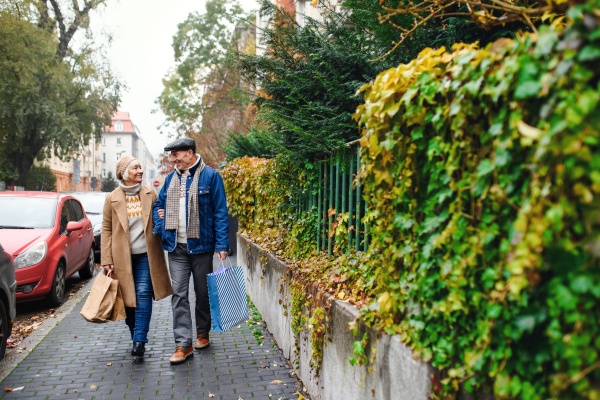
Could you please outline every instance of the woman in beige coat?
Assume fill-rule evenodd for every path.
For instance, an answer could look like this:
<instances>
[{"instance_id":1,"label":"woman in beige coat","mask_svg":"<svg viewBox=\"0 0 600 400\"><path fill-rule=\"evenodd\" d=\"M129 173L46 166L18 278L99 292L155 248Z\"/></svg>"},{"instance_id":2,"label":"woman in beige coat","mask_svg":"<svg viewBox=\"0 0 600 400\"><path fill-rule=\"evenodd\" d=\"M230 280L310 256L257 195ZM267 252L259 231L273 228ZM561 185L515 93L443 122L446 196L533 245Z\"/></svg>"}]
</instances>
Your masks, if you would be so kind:
<instances>
[{"instance_id":1,"label":"woman in beige coat","mask_svg":"<svg viewBox=\"0 0 600 400\"><path fill-rule=\"evenodd\" d=\"M101 240L101 263L107 272L113 272L120 285L126 309L126 323L130 330L133 342L132 355L143 358L152 311L152 298L159 300L171 295L172 287L159 235L151 235L154 227L152 211L157 195L153 188L142 184L143 172L139 161L130 156L122 156L117 163L116 175L119 180L119 187L107 195L104 207Z\"/></svg>"}]
</instances>

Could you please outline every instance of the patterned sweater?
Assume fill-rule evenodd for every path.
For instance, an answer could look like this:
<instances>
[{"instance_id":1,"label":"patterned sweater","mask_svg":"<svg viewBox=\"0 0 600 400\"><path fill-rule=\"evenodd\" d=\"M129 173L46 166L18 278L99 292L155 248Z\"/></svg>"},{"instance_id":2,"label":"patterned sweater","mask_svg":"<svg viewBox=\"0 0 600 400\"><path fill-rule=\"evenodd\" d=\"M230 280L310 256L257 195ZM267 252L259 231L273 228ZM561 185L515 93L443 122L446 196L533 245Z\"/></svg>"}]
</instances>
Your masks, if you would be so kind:
<instances>
[{"instance_id":1,"label":"patterned sweater","mask_svg":"<svg viewBox=\"0 0 600 400\"><path fill-rule=\"evenodd\" d=\"M142 206L139 192L141 187L141 183L131 186L125 186L121 180L119 183L120 188L125 192L129 225L129 233L131 250L131 254L142 254L147 252L143 223Z\"/></svg>"}]
</instances>

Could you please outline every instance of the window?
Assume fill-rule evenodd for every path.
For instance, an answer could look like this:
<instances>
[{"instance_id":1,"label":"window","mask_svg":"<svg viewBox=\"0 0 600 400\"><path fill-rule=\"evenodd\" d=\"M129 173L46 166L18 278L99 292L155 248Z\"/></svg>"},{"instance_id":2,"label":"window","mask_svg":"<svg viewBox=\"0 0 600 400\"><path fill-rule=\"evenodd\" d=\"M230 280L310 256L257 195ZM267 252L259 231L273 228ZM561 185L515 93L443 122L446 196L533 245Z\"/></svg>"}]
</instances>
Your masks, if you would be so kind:
<instances>
[{"instance_id":1,"label":"window","mask_svg":"<svg viewBox=\"0 0 600 400\"><path fill-rule=\"evenodd\" d=\"M103 153L102 157L102 161L105 162L106 162L106 153Z\"/></svg>"},{"instance_id":2,"label":"window","mask_svg":"<svg viewBox=\"0 0 600 400\"><path fill-rule=\"evenodd\" d=\"M119 160L121 157L121 153L117 153L116 155L116 159Z\"/></svg>"},{"instance_id":3,"label":"window","mask_svg":"<svg viewBox=\"0 0 600 400\"><path fill-rule=\"evenodd\" d=\"M105 178L106 176L106 169L102 169L102 177Z\"/></svg>"},{"instance_id":4,"label":"window","mask_svg":"<svg viewBox=\"0 0 600 400\"><path fill-rule=\"evenodd\" d=\"M102 145L106 145L106 138L104 137L102 137Z\"/></svg>"},{"instance_id":5,"label":"window","mask_svg":"<svg viewBox=\"0 0 600 400\"><path fill-rule=\"evenodd\" d=\"M0 226L13 226L40 229L47 229L53 227L58 206L56 199L13 196L2 196L0 199Z\"/></svg>"},{"instance_id":6,"label":"window","mask_svg":"<svg viewBox=\"0 0 600 400\"><path fill-rule=\"evenodd\" d=\"M152 170L149 170L149 179L153 179L155 178L154 173L156 171Z\"/></svg>"},{"instance_id":7,"label":"window","mask_svg":"<svg viewBox=\"0 0 600 400\"><path fill-rule=\"evenodd\" d=\"M121 121L117 121L115 124L115 130L118 131L123 131L123 123Z\"/></svg>"},{"instance_id":8,"label":"window","mask_svg":"<svg viewBox=\"0 0 600 400\"><path fill-rule=\"evenodd\" d=\"M121 137L117 137L116 139L117 141L117 145L121 145L122 144L121 141Z\"/></svg>"},{"instance_id":9,"label":"window","mask_svg":"<svg viewBox=\"0 0 600 400\"><path fill-rule=\"evenodd\" d=\"M78 201L74 200L69 200L73 208L75 219L78 222L83 220L84 218L83 210L81 205Z\"/></svg>"},{"instance_id":10,"label":"window","mask_svg":"<svg viewBox=\"0 0 600 400\"><path fill-rule=\"evenodd\" d=\"M68 222L76 220L75 219L72 209L68 201L65 201L62 206L61 216L60 221L60 233L61 235L65 233Z\"/></svg>"}]
</instances>

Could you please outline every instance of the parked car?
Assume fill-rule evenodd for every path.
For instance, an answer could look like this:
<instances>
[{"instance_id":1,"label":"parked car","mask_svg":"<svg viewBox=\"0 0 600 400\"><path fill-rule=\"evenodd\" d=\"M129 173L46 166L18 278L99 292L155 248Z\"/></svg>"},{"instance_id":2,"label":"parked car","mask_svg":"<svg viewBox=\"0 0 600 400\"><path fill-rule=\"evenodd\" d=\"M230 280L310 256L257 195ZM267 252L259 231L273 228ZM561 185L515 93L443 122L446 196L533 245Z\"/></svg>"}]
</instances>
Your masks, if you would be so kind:
<instances>
[{"instance_id":1,"label":"parked car","mask_svg":"<svg viewBox=\"0 0 600 400\"><path fill-rule=\"evenodd\" d=\"M62 192L68 194L74 197L82 203L84 211L88 218L92 222L95 247L95 262L100 264L100 257L101 251L100 242L102 226L103 212L103 208L107 193L108 192L84 191L79 192Z\"/></svg>"},{"instance_id":2,"label":"parked car","mask_svg":"<svg viewBox=\"0 0 600 400\"><path fill-rule=\"evenodd\" d=\"M14 320L16 316L16 300L15 296L17 284L15 277L15 269L13 257L0 245L0 336L0 360L3 359L6 352L7 340L11 333Z\"/></svg>"},{"instance_id":3,"label":"parked car","mask_svg":"<svg viewBox=\"0 0 600 400\"><path fill-rule=\"evenodd\" d=\"M65 289L65 280L76 272L83 278L91 278L95 267L94 258L95 250L91 221L86 217L80 202L71 196L60 193L42 192L1 192L0 197L0 241L6 250L14 259L17 284L16 293L16 300L41 298L45 295L52 306L58 306L64 297Z\"/></svg>"}]
</instances>

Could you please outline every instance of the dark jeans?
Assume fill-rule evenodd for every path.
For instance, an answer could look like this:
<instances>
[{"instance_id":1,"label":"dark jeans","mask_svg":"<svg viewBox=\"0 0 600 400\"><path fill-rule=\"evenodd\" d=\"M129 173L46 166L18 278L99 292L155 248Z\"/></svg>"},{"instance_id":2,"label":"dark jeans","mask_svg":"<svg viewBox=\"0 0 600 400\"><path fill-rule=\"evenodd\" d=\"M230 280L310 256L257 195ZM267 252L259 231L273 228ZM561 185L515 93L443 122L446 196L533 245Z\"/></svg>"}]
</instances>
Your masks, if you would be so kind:
<instances>
[{"instance_id":1,"label":"dark jeans","mask_svg":"<svg viewBox=\"0 0 600 400\"><path fill-rule=\"evenodd\" d=\"M126 323L130 330L133 342L139 342L148 343L147 335L149 328L152 311L153 289L149 267L149 261L146 253L140 254L132 255L132 269L136 295L136 307L126 307Z\"/></svg>"},{"instance_id":2,"label":"dark jeans","mask_svg":"<svg viewBox=\"0 0 600 400\"><path fill-rule=\"evenodd\" d=\"M194 338L192 335L192 323L189 297L190 275L192 275L196 300L195 313L197 334L209 333L211 326L211 319L207 279L207 274L212 273L214 252L208 252L197 254L188 254L186 244L178 243L173 252L168 252L169 267L173 290L172 296L173 328L176 346L190 347Z\"/></svg>"}]
</instances>

